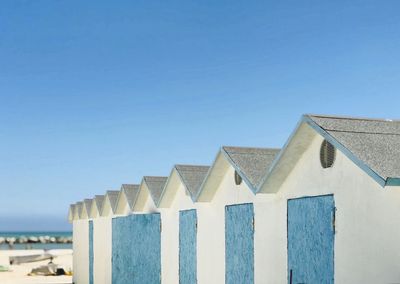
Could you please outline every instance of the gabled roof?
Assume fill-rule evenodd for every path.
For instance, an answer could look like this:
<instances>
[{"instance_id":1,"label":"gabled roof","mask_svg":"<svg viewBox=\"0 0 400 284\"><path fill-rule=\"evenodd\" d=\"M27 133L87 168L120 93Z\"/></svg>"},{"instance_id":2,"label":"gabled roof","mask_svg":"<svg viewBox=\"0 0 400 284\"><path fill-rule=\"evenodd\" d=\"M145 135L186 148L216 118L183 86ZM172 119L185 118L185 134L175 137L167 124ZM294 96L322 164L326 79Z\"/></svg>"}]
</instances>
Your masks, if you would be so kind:
<instances>
[{"instance_id":1,"label":"gabled roof","mask_svg":"<svg viewBox=\"0 0 400 284\"><path fill-rule=\"evenodd\" d=\"M334 139L344 147L361 162L386 181L393 178L397 179L400 178L400 121L371 119L340 117L335 117L308 115L309 122L311 126L320 128L319 131L323 131Z\"/></svg>"},{"instance_id":2,"label":"gabled roof","mask_svg":"<svg viewBox=\"0 0 400 284\"><path fill-rule=\"evenodd\" d=\"M210 166L185 165L176 165L175 168L187 190L188 190L193 201L194 201L198 194L200 190L202 184L208 173Z\"/></svg>"},{"instance_id":3,"label":"gabled roof","mask_svg":"<svg viewBox=\"0 0 400 284\"><path fill-rule=\"evenodd\" d=\"M151 196L153 200L156 205L158 204L165 184L168 178L169 177L151 176L144 176L142 182L144 182L149 190Z\"/></svg>"},{"instance_id":4,"label":"gabled roof","mask_svg":"<svg viewBox=\"0 0 400 284\"><path fill-rule=\"evenodd\" d=\"M400 121L380 119L372 119L336 116L312 115L303 115L295 130L290 137L282 151L267 174L263 183L260 187L260 192L276 192L297 161L308 146L314 134L319 134L333 145L358 166L374 179L382 186L389 185L400 185L400 163L398 162L400 158Z\"/></svg>"},{"instance_id":5,"label":"gabled roof","mask_svg":"<svg viewBox=\"0 0 400 284\"><path fill-rule=\"evenodd\" d=\"M201 187L196 199L196 201L210 201L213 197L227 170L229 165L233 167L237 173L241 176L246 185L255 193L258 187L261 183L263 177L278 153L281 149L269 148L232 147L227 146L223 146L220 150Z\"/></svg>"},{"instance_id":6,"label":"gabled roof","mask_svg":"<svg viewBox=\"0 0 400 284\"><path fill-rule=\"evenodd\" d=\"M75 215L74 219L76 220L77 219L81 219L82 212L83 208L83 202L77 202L75 206Z\"/></svg>"},{"instance_id":7,"label":"gabled roof","mask_svg":"<svg viewBox=\"0 0 400 284\"><path fill-rule=\"evenodd\" d=\"M140 185L136 184L122 184L117 201L116 207L116 211L122 199L122 195L124 195L127 202L130 210L133 210L133 208L139 194L139 189Z\"/></svg>"},{"instance_id":8,"label":"gabled roof","mask_svg":"<svg viewBox=\"0 0 400 284\"><path fill-rule=\"evenodd\" d=\"M100 215L103 215L104 210L106 205L107 205L107 201L108 199L111 208L111 212L113 213L115 212L115 208L117 201L119 193L119 191L115 191L111 190L106 192L103 203L101 213Z\"/></svg>"},{"instance_id":9,"label":"gabled roof","mask_svg":"<svg viewBox=\"0 0 400 284\"><path fill-rule=\"evenodd\" d=\"M221 148L230 160L236 171L241 175L244 180L247 180L248 186L255 192L262 180L264 176L267 169L269 168L280 149L268 148L259 148L237 147L228 147L226 146Z\"/></svg>"},{"instance_id":10,"label":"gabled roof","mask_svg":"<svg viewBox=\"0 0 400 284\"><path fill-rule=\"evenodd\" d=\"M75 208L75 204L71 204L69 208L68 217L68 221L71 222L74 220Z\"/></svg>"},{"instance_id":11,"label":"gabled roof","mask_svg":"<svg viewBox=\"0 0 400 284\"><path fill-rule=\"evenodd\" d=\"M102 208L104 199L104 195L95 195L92 202L89 217L91 218L95 218L96 216L95 212L97 212L98 215L100 215Z\"/></svg>"},{"instance_id":12,"label":"gabled roof","mask_svg":"<svg viewBox=\"0 0 400 284\"><path fill-rule=\"evenodd\" d=\"M82 212L81 214L81 218L89 218L90 212L92 201L92 199L84 199L83 204Z\"/></svg>"},{"instance_id":13,"label":"gabled roof","mask_svg":"<svg viewBox=\"0 0 400 284\"><path fill-rule=\"evenodd\" d=\"M209 166L189 165L175 165L171 171L171 173L163 189L159 202L158 207L169 207L177 191L179 184L182 184L193 202L194 202L202 183L204 180L210 167Z\"/></svg>"}]
</instances>

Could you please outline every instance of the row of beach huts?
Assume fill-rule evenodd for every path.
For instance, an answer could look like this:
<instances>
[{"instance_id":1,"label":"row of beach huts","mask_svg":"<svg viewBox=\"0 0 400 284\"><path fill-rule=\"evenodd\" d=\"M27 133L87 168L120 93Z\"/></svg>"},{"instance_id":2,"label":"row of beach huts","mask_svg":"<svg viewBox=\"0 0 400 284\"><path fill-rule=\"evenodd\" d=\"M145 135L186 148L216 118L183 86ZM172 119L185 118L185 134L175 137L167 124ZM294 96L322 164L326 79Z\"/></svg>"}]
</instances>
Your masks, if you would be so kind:
<instances>
[{"instance_id":1,"label":"row of beach huts","mask_svg":"<svg viewBox=\"0 0 400 284\"><path fill-rule=\"evenodd\" d=\"M231 284L274 283L400 283L400 121L309 115L304 115L282 149L231 147L222 147L211 166L187 165L175 165L167 177L145 176L139 184L123 184L119 191L110 191L70 205L69 219L73 226L73 255L74 284L121 284L138 283L194 284L227 283Z\"/></svg>"}]
</instances>

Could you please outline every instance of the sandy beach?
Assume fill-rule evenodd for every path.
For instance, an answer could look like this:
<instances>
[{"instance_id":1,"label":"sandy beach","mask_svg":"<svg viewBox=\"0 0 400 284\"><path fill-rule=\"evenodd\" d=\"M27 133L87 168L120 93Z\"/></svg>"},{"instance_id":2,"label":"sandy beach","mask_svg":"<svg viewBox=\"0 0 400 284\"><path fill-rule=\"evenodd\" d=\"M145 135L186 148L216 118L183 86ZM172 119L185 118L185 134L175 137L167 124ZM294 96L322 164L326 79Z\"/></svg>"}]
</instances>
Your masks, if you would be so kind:
<instances>
[{"instance_id":1,"label":"sandy beach","mask_svg":"<svg viewBox=\"0 0 400 284\"><path fill-rule=\"evenodd\" d=\"M28 276L32 269L44 265L48 264L49 260L42 261L17 265L9 265L9 256L27 255L43 253L43 250L0 250L0 265L9 267L11 271L7 272L0 272L0 284L47 284L52 283L57 284L72 283L72 276ZM65 271L72 270L72 250L68 249L49 250L52 255L57 255L52 262L62 267Z\"/></svg>"}]
</instances>

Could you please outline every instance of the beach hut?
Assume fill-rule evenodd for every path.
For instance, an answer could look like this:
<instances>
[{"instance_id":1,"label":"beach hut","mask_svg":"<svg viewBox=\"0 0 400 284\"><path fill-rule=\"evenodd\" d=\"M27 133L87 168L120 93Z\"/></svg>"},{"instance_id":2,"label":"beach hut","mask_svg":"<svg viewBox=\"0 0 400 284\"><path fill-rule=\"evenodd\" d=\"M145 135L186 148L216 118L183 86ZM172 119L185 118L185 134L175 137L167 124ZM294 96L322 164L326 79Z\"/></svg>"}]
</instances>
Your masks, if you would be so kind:
<instances>
[{"instance_id":1,"label":"beach hut","mask_svg":"<svg viewBox=\"0 0 400 284\"><path fill-rule=\"evenodd\" d=\"M400 121L309 115L304 115L281 152L266 175L259 192L276 195L277 207L273 219L266 215L264 224L270 226L266 229L274 234L266 234L264 242L274 247L274 257L264 263L265 271L264 279L266 283L398 283L400 278L400 217L400 162ZM279 277L271 281L269 267L275 267L275 275ZM263 253L268 254L268 246Z\"/></svg>"},{"instance_id":2,"label":"beach hut","mask_svg":"<svg viewBox=\"0 0 400 284\"><path fill-rule=\"evenodd\" d=\"M255 248L255 243L265 232L255 228L258 207L255 192L267 170L271 165L279 150L267 148L227 147L222 147L219 152L201 187L196 199L198 203L198 230L197 234L198 262L198 283L254 283L255 266L264 269L265 263L258 263Z\"/></svg>"},{"instance_id":3,"label":"beach hut","mask_svg":"<svg viewBox=\"0 0 400 284\"><path fill-rule=\"evenodd\" d=\"M112 245L112 219L114 215L116 202L118 197L119 191L107 191L104 196L99 195L95 196L94 201L92 204L91 211L93 218L92 224L89 223L89 233L92 237L93 250L93 270L93 276L89 275L95 284L111 284L111 261L112 251L111 253Z\"/></svg>"},{"instance_id":4,"label":"beach hut","mask_svg":"<svg viewBox=\"0 0 400 284\"><path fill-rule=\"evenodd\" d=\"M133 205L134 214L126 216L114 218L112 221L112 283L161 283L161 218L156 206L166 181L168 177L153 177L147 176L142 179L137 200Z\"/></svg>"},{"instance_id":5,"label":"beach hut","mask_svg":"<svg viewBox=\"0 0 400 284\"><path fill-rule=\"evenodd\" d=\"M111 260L109 259L111 255L110 249L111 237L111 219L109 216L103 217L100 216L100 213L103 207L103 204L105 197L104 195L96 195L93 200L90 213L90 216L93 220L93 282L96 284L111 284Z\"/></svg>"},{"instance_id":6,"label":"beach hut","mask_svg":"<svg viewBox=\"0 0 400 284\"><path fill-rule=\"evenodd\" d=\"M84 207L84 202L77 202L75 208L75 217L73 223L73 269L74 273L73 277L74 283L80 284L81 283L89 283L89 224L88 219L81 219Z\"/></svg>"},{"instance_id":7,"label":"beach hut","mask_svg":"<svg viewBox=\"0 0 400 284\"><path fill-rule=\"evenodd\" d=\"M185 165L175 165L164 187L157 205L161 213L162 228L163 228L161 236L162 278L164 283L196 283L197 279L197 254L196 250L197 230L197 214L194 200L209 169L209 166Z\"/></svg>"},{"instance_id":8,"label":"beach hut","mask_svg":"<svg viewBox=\"0 0 400 284\"><path fill-rule=\"evenodd\" d=\"M140 185L134 184L123 184L120 191L118 196L115 210L115 214L118 215L127 215L132 212L133 212L133 207L136 201L139 194L139 189Z\"/></svg>"}]
</instances>

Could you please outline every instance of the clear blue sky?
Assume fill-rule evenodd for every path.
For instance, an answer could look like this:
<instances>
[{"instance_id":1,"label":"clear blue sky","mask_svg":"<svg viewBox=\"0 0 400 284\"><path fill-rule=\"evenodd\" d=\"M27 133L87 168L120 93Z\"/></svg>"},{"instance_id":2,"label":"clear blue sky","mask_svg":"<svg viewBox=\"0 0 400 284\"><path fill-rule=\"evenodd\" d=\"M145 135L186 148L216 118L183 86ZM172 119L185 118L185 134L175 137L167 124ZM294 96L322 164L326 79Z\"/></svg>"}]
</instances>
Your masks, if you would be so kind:
<instances>
[{"instance_id":1,"label":"clear blue sky","mask_svg":"<svg viewBox=\"0 0 400 284\"><path fill-rule=\"evenodd\" d=\"M121 183L139 183L143 175L168 175L173 163L210 164L221 145L279 147L283 145L303 113L316 113L391 118L400 118L400 1L218 1L13 1L1 1L0 17L0 230L69 229L66 219L69 204L120 187Z\"/></svg>"}]
</instances>

